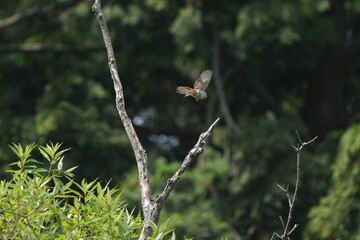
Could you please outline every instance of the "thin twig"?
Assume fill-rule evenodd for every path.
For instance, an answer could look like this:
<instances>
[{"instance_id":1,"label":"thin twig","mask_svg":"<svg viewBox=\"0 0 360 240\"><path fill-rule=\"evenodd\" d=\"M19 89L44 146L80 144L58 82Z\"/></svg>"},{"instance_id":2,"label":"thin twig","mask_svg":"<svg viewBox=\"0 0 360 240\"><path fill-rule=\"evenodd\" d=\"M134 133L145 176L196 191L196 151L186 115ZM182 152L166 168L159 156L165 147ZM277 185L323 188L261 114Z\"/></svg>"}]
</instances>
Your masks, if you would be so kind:
<instances>
[{"instance_id":1,"label":"thin twig","mask_svg":"<svg viewBox=\"0 0 360 240\"><path fill-rule=\"evenodd\" d=\"M21 214L14 211L4 210L0 210L0 214L9 213L16 215L21 217L26 218L28 215Z\"/></svg>"},{"instance_id":2,"label":"thin twig","mask_svg":"<svg viewBox=\"0 0 360 240\"><path fill-rule=\"evenodd\" d=\"M37 15L48 14L55 10L63 9L72 7L84 1L85 0L71 0L73 1L65 2L57 2L42 6L38 7L38 6L31 8L28 9L21 13L15 14L11 16L4 19L0 20L0 29L6 27L8 27L17 23L28 19Z\"/></svg>"},{"instance_id":3,"label":"thin twig","mask_svg":"<svg viewBox=\"0 0 360 240\"><path fill-rule=\"evenodd\" d=\"M292 235L291 234L298 226L298 224L295 224L292 229L288 232L288 235Z\"/></svg>"},{"instance_id":4,"label":"thin twig","mask_svg":"<svg viewBox=\"0 0 360 240\"><path fill-rule=\"evenodd\" d=\"M303 143L299 134L297 130L296 133L299 143L302 145Z\"/></svg>"},{"instance_id":5,"label":"thin twig","mask_svg":"<svg viewBox=\"0 0 360 240\"><path fill-rule=\"evenodd\" d=\"M277 184L280 189L285 192L288 202L289 206L289 210L286 222L285 224L284 221L282 217L280 215L280 219L283 229L284 229L282 234L280 235L275 232L273 234L271 239L273 239L275 235L276 236L283 240L287 240L290 239L290 236L298 226L298 224L294 224L291 228L292 221L295 202L297 198L299 188L300 180L300 153L303 147L317 139L317 136L307 142L303 142L298 132L296 130L296 133L299 143L297 146L291 146L295 149L296 155L296 180L294 192L293 197L291 198L288 185L285 189L279 184Z\"/></svg>"},{"instance_id":6,"label":"thin twig","mask_svg":"<svg viewBox=\"0 0 360 240\"><path fill-rule=\"evenodd\" d=\"M83 46L71 46L59 44L48 45L40 43L33 43L35 44L31 44L12 46L0 47L0 54L8 54L16 52L29 53L40 53L47 52L68 53L68 52L75 53L91 53L105 50L104 46L91 46L87 47Z\"/></svg>"},{"instance_id":7,"label":"thin twig","mask_svg":"<svg viewBox=\"0 0 360 240\"><path fill-rule=\"evenodd\" d=\"M282 216L279 216L281 223L283 228L285 228L285 224L283 219Z\"/></svg>"},{"instance_id":8,"label":"thin twig","mask_svg":"<svg viewBox=\"0 0 360 240\"><path fill-rule=\"evenodd\" d=\"M275 232L272 234L271 240L276 236L280 238L281 238L281 236Z\"/></svg>"}]
</instances>

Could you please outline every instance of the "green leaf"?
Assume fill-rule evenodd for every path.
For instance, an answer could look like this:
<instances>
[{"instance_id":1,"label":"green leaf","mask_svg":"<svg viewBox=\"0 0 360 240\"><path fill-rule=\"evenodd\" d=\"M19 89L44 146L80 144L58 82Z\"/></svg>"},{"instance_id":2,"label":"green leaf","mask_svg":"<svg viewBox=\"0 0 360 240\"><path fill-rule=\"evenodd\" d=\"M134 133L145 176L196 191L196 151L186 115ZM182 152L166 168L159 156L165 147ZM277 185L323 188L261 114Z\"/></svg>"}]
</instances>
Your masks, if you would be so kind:
<instances>
[{"instance_id":1,"label":"green leaf","mask_svg":"<svg viewBox=\"0 0 360 240\"><path fill-rule=\"evenodd\" d=\"M78 166L74 166L76 167L73 167L65 171L65 172L70 173L76 169L78 168Z\"/></svg>"},{"instance_id":2,"label":"green leaf","mask_svg":"<svg viewBox=\"0 0 360 240\"><path fill-rule=\"evenodd\" d=\"M28 162L39 164L45 164L42 162L38 161L34 159L29 159Z\"/></svg>"},{"instance_id":3,"label":"green leaf","mask_svg":"<svg viewBox=\"0 0 360 240\"><path fill-rule=\"evenodd\" d=\"M48 170L44 168L36 168L32 169L27 169L26 172L33 174L38 173L47 172Z\"/></svg>"},{"instance_id":4,"label":"green leaf","mask_svg":"<svg viewBox=\"0 0 360 240\"><path fill-rule=\"evenodd\" d=\"M49 155L47 150L49 150L45 148L41 146L40 145L39 150L43 157L44 157L49 161L47 162L51 162L51 160L50 155Z\"/></svg>"}]
</instances>

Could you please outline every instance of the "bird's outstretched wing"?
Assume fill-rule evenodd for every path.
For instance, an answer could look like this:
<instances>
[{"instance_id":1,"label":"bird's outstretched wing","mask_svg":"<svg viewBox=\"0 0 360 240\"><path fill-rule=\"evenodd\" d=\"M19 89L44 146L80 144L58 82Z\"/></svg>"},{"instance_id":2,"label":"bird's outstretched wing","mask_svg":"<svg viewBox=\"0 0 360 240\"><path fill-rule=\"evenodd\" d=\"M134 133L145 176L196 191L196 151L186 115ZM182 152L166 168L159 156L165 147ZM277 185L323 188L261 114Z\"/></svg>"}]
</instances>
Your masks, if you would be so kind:
<instances>
[{"instance_id":1,"label":"bird's outstretched wing","mask_svg":"<svg viewBox=\"0 0 360 240\"><path fill-rule=\"evenodd\" d=\"M196 81L195 81L194 85L194 89L199 90L205 90L207 87L211 79L212 75L212 70L205 70L205 72L204 70Z\"/></svg>"},{"instance_id":2,"label":"bird's outstretched wing","mask_svg":"<svg viewBox=\"0 0 360 240\"><path fill-rule=\"evenodd\" d=\"M189 95L187 94L191 91L189 90L193 90L189 87L185 86L179 86L178 88L177 86L176 92L180 94L187 95Z\"/></svg>"}]
</instances>

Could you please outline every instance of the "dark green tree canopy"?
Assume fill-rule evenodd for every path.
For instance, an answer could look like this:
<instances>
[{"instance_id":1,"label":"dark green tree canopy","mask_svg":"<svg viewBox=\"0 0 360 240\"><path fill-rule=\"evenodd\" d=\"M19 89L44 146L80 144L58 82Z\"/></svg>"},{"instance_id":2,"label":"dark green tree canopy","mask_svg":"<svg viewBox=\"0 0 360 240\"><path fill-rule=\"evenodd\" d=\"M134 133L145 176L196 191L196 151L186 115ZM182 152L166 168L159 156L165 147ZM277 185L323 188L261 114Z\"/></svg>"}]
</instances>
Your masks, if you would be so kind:
<instances>
[{"instance_id":1,"label":"dark green tree canopy","mask_svg":"<svg viewBox=\"0 0 360 240\"><path fill-rule=\"evenodd\" d=\"M350 171L358 158L355 137L347 144L339 143L340 137L348 139L349 131L357 132L356 124L359 120L360 98L360 1L301 0L207 1L198 0L176 1L159 0L127 1L103 0L103 9L114 45L119 72L124 88L126 107L150 159L154 183L160 185L194 144L198 136L218 117L222 118L203 157L184 178L166 210L171 216L176 212L173 222L179 231L201 239L227 236L234 238L269 239L273 231L280 227L277 216L286 214L286 201L277 190L276 182L293 183L295 170L294 155L290 146L296 139L294 132L298 129L308 140L318 134L320 140L304 154L304 169L299 202L295 214L300 226L296 233L298 238L305 231L309 239L323 239L327 236L350 239L355 239L357 215L340 231L336 222L346 216L344 212L328 225L332 232L318 234L317 222L321 222L324 210L333 203L338 190L335 186L341 177L336 175L341 165ZM19 0L0 3L0 150L1 168L6 169L10 159L10 150L5 146L12 142L30 143L63 142L66 148L72 148L66 164L84 166L78 169L79 177L111 179L125 188L128 198L136 203L138 195L136 182L134 157L115 108L113 86L108 70L106 54L96 19L91 11L92 1L78 0ZM182 85L191 86L198 75L205 69L213 69L213 77L207 90L208 99L198 102L176 94L176 87ZM200 224L191 226L184 219L199 219ZM340 154L350 154L352 160L344 163ZM324 195L327 204L315 207ZM347 181L358 184L355 173Z\"/></svg>"}]
</instances>

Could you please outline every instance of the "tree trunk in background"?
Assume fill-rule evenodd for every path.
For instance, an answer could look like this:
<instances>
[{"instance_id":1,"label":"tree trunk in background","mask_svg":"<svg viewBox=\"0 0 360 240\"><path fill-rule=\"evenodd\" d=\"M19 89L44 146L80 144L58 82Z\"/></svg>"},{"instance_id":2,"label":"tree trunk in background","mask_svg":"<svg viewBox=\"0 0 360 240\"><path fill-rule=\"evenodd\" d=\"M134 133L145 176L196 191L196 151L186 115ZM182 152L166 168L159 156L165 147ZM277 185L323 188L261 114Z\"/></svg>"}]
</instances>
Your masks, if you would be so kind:
<instances>
[{"instance_id":1,"label":"tree trunk in background","mask_svg":"<svg viewBox=\"0 0 360 240\"><path fill-rule=\"evenodd\" d=\"M344 89L347 77L346 70L346 61L347 61L345 49L345 29L344 6L344 0L340 1L333 1L329 12L329 16L332 20L336 29L336 39L334 43L331 43L326 46L320 58L319 57L318 67L314 70L314 74L309 78L307 93L304 110L304 118L310 129L310 133L314 135L323 136L331 130L340 127L345 119L344 96Z\"/></svg>"}]
</instances>

